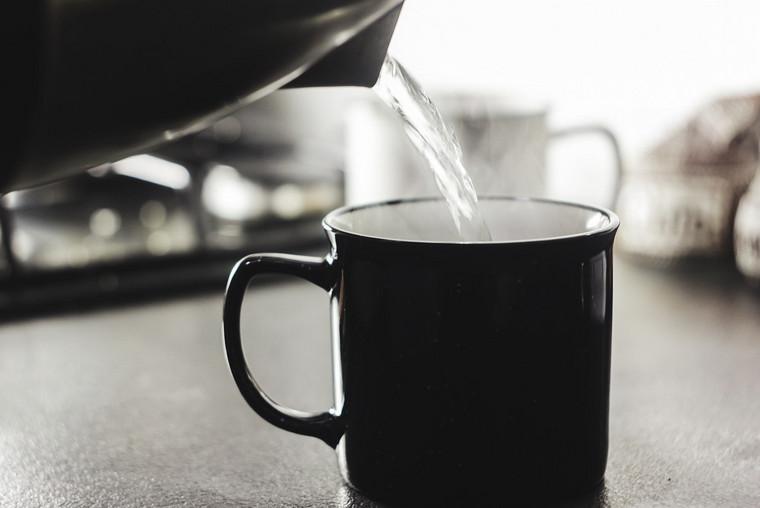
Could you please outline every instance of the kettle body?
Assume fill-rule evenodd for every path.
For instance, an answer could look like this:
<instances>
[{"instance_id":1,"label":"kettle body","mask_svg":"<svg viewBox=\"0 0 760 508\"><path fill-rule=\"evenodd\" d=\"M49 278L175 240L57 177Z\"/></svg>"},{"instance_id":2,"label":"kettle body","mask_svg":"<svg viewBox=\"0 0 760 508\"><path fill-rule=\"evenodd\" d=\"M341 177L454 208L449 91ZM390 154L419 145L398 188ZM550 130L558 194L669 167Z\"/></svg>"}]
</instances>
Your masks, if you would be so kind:
<instances>
[{"instance_id":1,"label":"kettle body","mask_svg":"<svg viewBox=\"0 0 760 508\"><path fill-rule=\"evenodd\" d=\"M37 184L153 147L205 127L217 119L282 86L372 86L376 80L403 0L60 0L22 0L13 37L23 43L20 48L5 48L13 55L7 121L12 125L15 137L7 140L4 168L0 169L0 190L7 191Z\"/></svg>"}]
</instances>

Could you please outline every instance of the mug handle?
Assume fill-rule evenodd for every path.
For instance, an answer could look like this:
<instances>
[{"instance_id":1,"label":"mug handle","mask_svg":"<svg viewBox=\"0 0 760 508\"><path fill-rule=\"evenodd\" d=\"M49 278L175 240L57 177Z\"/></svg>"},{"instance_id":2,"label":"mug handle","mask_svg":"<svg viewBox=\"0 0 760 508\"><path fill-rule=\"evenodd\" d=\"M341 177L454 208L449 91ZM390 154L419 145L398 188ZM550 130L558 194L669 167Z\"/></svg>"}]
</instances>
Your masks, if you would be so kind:
<instances>
[{"instance_id":1,"label":"mug handle","mask_svg":"<svg viewBox=\"0 0 760 508\"><path fill-rule=\"evenodd\" d=\"M231 272L226 289L223 316L223 338L228 365L233 378L241 394L252 409L268 422L287 431L318 438L335 449L345 430L345 424L335 409L320 413L306 412L289 408L278 404L267 395L256 382L248 367L242 348L240 328L241 307L247 287L251 279L257 275L265 273L291 275L304 279L330 292L336 283L338 271L330 256L323 258L282 254L251 254L238 261Z\"/></svg>"},{"instance_id":2,"label":"mug handle","mask_svg":"<svg viewBox=\"0 0 760 508\"><path fill-rule=\"evenodd\" d=\"M620 190L623 168L622 157L619 143L616 137L612 131L606 127L601 125L590 124L588 125L580 125L554 130L549 133L550 140L571 136L595 134L599 135L608 141L613 150L614 164L614 173L613 190L609 205L611 209L616 205Z\"/></svg>"}]
</instances>

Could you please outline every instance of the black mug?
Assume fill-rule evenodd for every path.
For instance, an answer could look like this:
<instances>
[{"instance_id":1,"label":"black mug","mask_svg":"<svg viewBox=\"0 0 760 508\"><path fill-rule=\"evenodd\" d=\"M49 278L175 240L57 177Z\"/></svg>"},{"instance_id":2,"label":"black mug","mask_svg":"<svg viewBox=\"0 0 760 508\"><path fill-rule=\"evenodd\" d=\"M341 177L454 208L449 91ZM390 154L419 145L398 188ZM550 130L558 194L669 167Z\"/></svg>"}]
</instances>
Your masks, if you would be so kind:
<instances>
[{"instance_id":1,"label":"black mug","mask_svg":"<svg viewBox=\"0 0 760 508\"><path fill-rule=\"evenodd\" d=\"M607 456L612 294L612 244L619 222L614 214L604 209L555 201L498 197L481 199L481 208L494 240L487 242L460 242L442 201L433 199L402 200L335 210L322 222L333 249L323 258L273 254L252 254L239 261L229 278L224 310L224 339L229 367L242 396L261 417L285 430L318 438L337 450L340 469L346 482L371 498L396 504L502 504L506 501L564 499L591 490L603 480ZM329 292L332 311L335 407L323 413L307 413L280 406L263 393L248 370L240 342L240 308L250 278L263 273L291 274L309 281Z\"/></svg>"}]
</instances>

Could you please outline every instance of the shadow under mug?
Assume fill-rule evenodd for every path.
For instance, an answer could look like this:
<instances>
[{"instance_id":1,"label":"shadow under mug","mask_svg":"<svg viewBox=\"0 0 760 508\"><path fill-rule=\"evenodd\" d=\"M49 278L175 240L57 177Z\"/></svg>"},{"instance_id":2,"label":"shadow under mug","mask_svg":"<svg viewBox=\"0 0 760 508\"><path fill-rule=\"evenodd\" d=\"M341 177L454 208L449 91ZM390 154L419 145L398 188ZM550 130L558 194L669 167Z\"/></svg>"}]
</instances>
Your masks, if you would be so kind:
<instances>
[{"instance_id":1,"label":"shadow under mug","mask_svg":"<svg viewBox=\"0 0 760 508\"><path fill-rule=\"evenodd\" d=\"M481 199L481 208L495 240L467 243L459 241L442 201L434 199L403 200L337 209L322 222L333 247L324 258L276 254L251 254L238 262L229 278L224 309L224 340L230 371L243 397L262 418L285 430L318 438L337 450L339 465L345 481L371 498L396 504L500 503L506 499L564 499L593 489L603 479L607 456L612 294L612 247L619 220L605 209L554 201L497 197ZM243 354L240 332L241 305L250 279L265 272L293 275L316 284L330 293L335 406L323 413L308 413L280 406L266 395L250 373Z\"/></svg>"}]
</instances>

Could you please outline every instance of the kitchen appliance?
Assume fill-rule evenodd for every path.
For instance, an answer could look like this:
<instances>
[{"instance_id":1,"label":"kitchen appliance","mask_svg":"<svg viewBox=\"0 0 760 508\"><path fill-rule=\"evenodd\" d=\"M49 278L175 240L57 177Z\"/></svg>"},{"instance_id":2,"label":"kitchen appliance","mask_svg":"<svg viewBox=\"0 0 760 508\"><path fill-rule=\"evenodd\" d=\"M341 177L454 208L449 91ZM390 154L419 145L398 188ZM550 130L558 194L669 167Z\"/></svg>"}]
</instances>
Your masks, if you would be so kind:
<instances>
[{"instance_id":1,"label":"kitchen appliance","mask_svg":"<svg viewBox=\"0 0 760 508\"><path fill-rule=\"evenodd\" d=\"M242 106L283 86L372 85L377 77L403 0L230 0L221 3L207 0L62 0L22 0L14 3L16 13L8 36L20 44L4 45L7 52L6 79L6 122L14 128L3 149L5 162L0 179L0 190L20 189L143 151L201 129Z\"/></svg>"},{"instance_id":2,"label":"kitchen appliance","mask_svg":"<svg viewBox=\"0 0 760 508\"><path fill-rule=\"evenodd\" d=\"M337 132L343 93L339 90L311 90L280 92L244 108L198 134L187 136L148 154L136 155L42 186L10 192L0 199L0 316L6 318L32 313L71 309L129 299L160 298L172 293L213 288L221 290L234 262L247 251L287 248L302 251L325 245L320 224L322 215L343 203L342 160L331 153L343 154L339 138L323 134L329 125ZM299 132L290 132L285 127L291 123L290 110L300 110ZM332 118L322 111L324 102L335 111Z\"/></svg>"}]
</instances>

